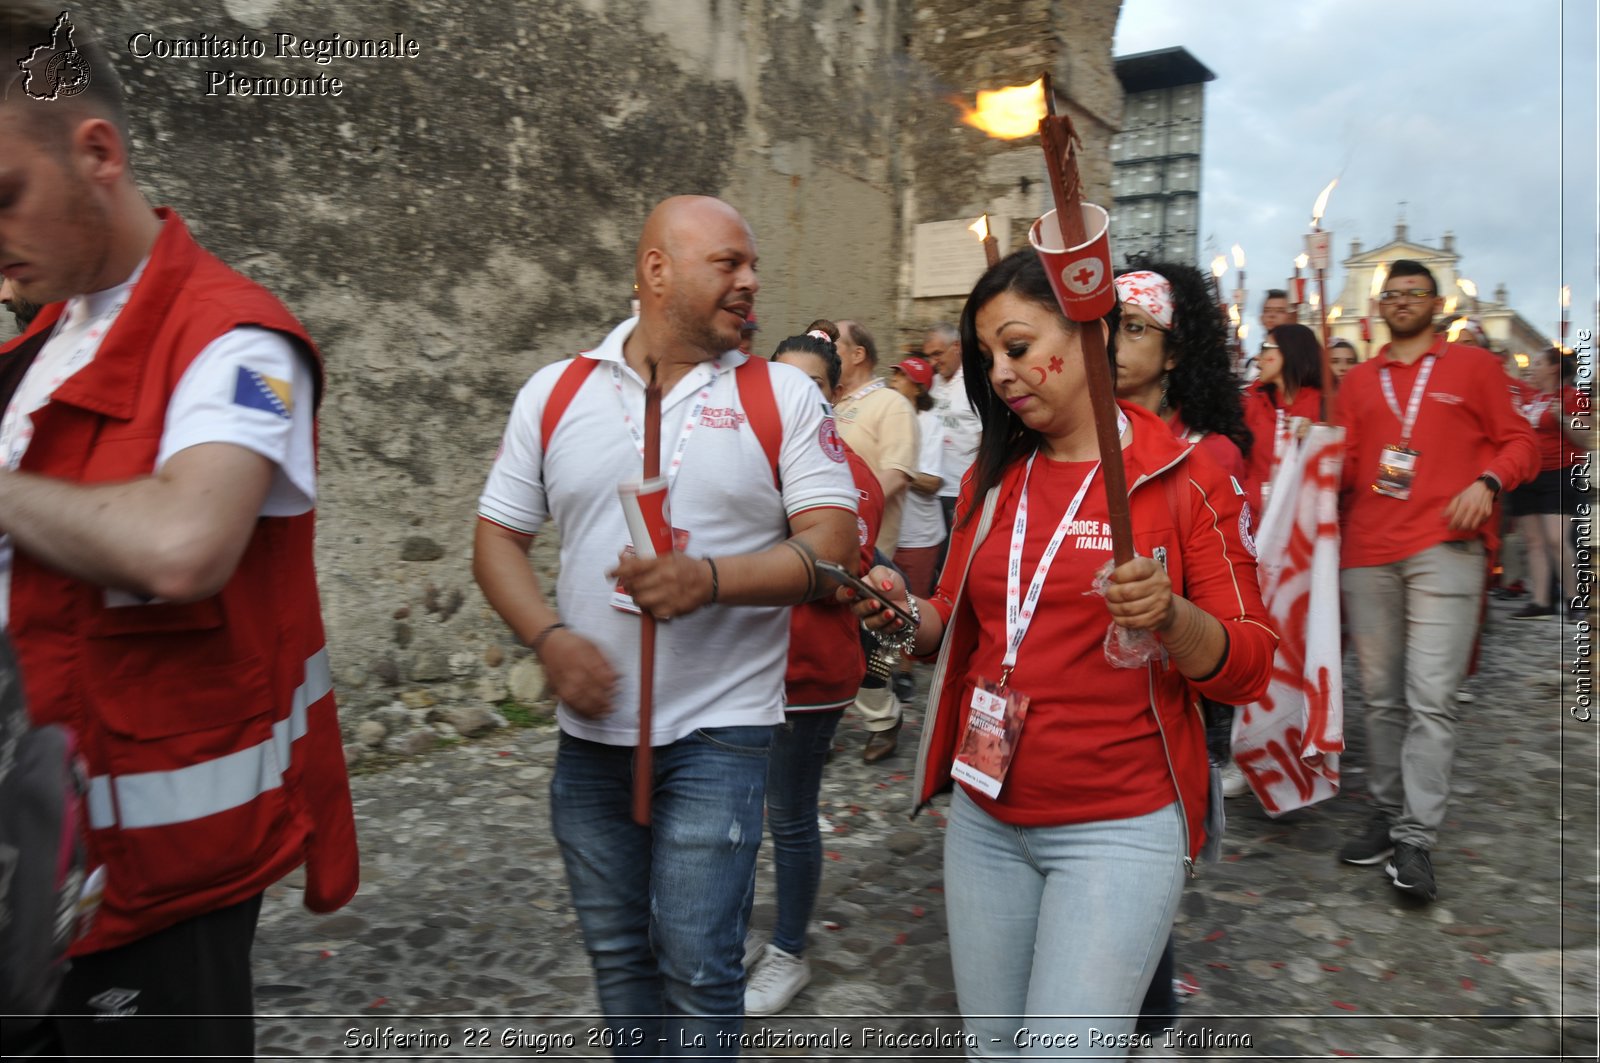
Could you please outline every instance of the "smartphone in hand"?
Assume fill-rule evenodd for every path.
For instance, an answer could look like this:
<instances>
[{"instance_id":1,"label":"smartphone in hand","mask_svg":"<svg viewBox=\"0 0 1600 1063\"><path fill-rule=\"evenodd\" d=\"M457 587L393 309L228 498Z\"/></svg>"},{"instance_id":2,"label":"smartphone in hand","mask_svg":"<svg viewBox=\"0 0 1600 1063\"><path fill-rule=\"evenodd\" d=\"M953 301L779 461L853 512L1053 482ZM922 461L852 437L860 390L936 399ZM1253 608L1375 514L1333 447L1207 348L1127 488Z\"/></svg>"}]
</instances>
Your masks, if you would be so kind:
<instances>
[{"instance_id":1,"label":"smartphone in hand","mask_svg":"<svg viewBox=\"0 0 1600 1063\"><path fill-rule=\"evenodd\" d=\"M815 564L818 573L840 585L850 587L863 597L877 600L897 616L909 627L915 626L915 621L903 607L887 600L884 592L880 589L875 589L840 565L829 561L817 560Z\"/></svg>"}]
</instances>

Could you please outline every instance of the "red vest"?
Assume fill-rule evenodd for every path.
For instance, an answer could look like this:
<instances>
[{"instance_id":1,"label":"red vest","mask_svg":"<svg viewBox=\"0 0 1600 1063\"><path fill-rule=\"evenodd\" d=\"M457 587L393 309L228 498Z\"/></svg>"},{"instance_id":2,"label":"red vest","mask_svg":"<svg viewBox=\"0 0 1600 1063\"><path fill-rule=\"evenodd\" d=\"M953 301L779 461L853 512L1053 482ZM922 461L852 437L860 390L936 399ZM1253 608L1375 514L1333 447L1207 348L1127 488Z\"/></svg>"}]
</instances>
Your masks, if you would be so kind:
<instances>
[{"instance_id":1,"label":"red vest","mask_svg":"<svg viewBox=\"0 0 1600 1063\"><path fill-rule=\"evenodd\" d=\"M307 908L331 912L354 896L358 872L354 825L313 565L314 513L290 518L261 518L231 579L218 594L200 601L107 607L105 589L46 567L19 550L14 556L9 622L33 718L74 728L90 769L88 836L92 863L106 865L105 897L91 933L72 950L79 955L125 944L187 918L244 900L305 863ZM61 385L48 405L34 414L35 434L20 469L76 483L115 482L152 474L170 397L185 370L208 344L236 326L260 326L288 335L312 358L321 394L321 358L301 326L274 297L197 246L176 214L161 210L165 223L142 277L93 361ZM42 341L62 306L48 306L27 335L0 349L0 373L14 354Z\"/></svg>"}]
</instances>

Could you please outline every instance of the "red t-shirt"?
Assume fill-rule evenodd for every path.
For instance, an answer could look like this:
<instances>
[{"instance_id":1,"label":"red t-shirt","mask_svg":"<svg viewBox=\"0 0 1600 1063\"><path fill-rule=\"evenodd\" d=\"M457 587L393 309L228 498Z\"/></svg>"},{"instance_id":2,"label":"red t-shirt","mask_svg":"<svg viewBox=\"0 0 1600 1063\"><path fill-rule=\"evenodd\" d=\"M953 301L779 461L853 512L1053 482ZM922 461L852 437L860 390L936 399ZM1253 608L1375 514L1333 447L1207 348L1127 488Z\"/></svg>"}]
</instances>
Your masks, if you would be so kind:
<instances>
[{"instance_id":1,"label":"red t-shirt","mask_svg":"<svg viewBox=\"0 0 1600 1063\"><path fill-rule=\"evenodd\" d=\"M1091 485L1049 571L1033 621L1022 644L1008 686L1031 699L1007 777L997 801L967 787L973 800L998 821L1025 826L1086 822L1146 815L1177 799L1150 701L1148 669L1112 669L1105 664L1102 645L1110 620L1102 601L1085 595L1100 567L1112 556L1105 491L1099 483ZM1016 508L1014 499L996 511L992 532L979 547L968 577L968 593L978 624L978 638L960 700L962 729L977 679L999 682L1007 637L1005 618L1008 557ZM1029 519L1022 554L1020 593L1026 595L1041 555L1094 462L1057 462L1038 456L1027 489Z\"/></svg>"},{"instance_id":2,"label":"red t-shirt","mask_svg":"<svg viewBox=\"0 0 1600 1063\"><path fill-rule=\"evenodd\" d=\"M1483 473L1492 474L1506 492L1533 478L1538 472L1538 447L1531 427L1513 406L1507 376L1494 356L1481 348L1449 343L1441 334L1428 353L1436 356L1408 446L1419 453L1410 498L1403 501L1372 490L1384 447L1401 444L1401 418L1393 412L1383 393L1381 372L1389 370L1396 402L1403 414L1426 356L1408 364L1393 359L1386 344L1376 357L1349 370L1340 389L1336 422L1347 428L1341 509L1343 524L1341 568L1383 565L1411 557L1441 542L1484 538L1491 548L1498 542L1493 517L1474 530L1450 530L1443 512L1452 499Z\"/></svg>"}]
</instances>

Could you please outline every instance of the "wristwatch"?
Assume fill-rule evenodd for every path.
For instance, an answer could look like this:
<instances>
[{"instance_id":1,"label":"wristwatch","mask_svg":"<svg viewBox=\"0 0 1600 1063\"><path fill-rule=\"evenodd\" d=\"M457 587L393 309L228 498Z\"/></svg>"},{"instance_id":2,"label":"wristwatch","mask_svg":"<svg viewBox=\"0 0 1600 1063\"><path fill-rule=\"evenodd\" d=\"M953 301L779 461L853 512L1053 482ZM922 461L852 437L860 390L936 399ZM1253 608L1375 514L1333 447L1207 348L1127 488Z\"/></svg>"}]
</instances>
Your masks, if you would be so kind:
<instances>
[{"instance_id":1,"label":"wristwatch","mask_svg":"<svg viewBox=\"0 0 1600 1063\"><path fill-rule=\"evenodd\" d=\"M1502 489L1501 483L1491 474L1486 473L1478 476L1477 481L1485 484L1490 490L1493 499L1498 499Z\"/></svg>"}]
</instances>

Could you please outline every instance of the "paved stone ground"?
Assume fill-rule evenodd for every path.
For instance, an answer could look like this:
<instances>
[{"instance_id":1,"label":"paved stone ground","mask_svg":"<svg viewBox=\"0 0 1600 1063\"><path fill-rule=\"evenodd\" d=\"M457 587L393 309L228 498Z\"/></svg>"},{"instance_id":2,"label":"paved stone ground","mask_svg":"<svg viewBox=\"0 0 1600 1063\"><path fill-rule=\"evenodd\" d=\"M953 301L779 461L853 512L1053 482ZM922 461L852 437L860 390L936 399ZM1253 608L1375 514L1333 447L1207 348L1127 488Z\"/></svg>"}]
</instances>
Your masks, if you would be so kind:
<instances>
[{"instance_id":1,"label":"paved stone ground","mask_svg":"<svg viewBox=\"0 0 1600 1063\"><path fill-rule=\"evenodd\" d=\"M1343 837L1365 823L1361 707L1348 660L1346 795L1273 821L1248 797L1232 800L1224 859L1202 870L1185 895L1177 928L1179 971L1200 988L1185 1007L1186 1057L1263 1059L1354 1058L1454 1060L1596 1058L1596 728L1573 720L1561 698L1557 640L1574 634L1555 621L1511 622L1496 603L1479 674L1468 683L1450 819L1434 857L1441 898L1422 906L1394 892L1380 868L1341 867L1333 855ZM555 732L530 727L443 749L354 779L365 883L348 909L324 918L304 912L292 880L269 891L256 948L260 1053L269 1059L325 1056L409 1059L483 1055L570 1058L606 1055L589 1041L596 1001L546 813ZM907 822L918 713L908 722L899 754L875 767L859 761L863 732L847 716L824 782L826 869L812 934L813 981L784 1017L748 1022L748 1033L844 1032L854 1047L815 1051L821 1059L959 1058L947 1037L958 1032L941 893L942 808ZM947 1038L933 1047L860 1047L868 1029ZM770 867L764 852L754 923L769 927L773 916ZM432 1038L432 1045L379 1040L384 1029ZM770 1048L746 1057L798 1058L807 1050ZM564 1033L576 1042L568 1048L538 1042Z\"/></svg>"}]
</instances>

